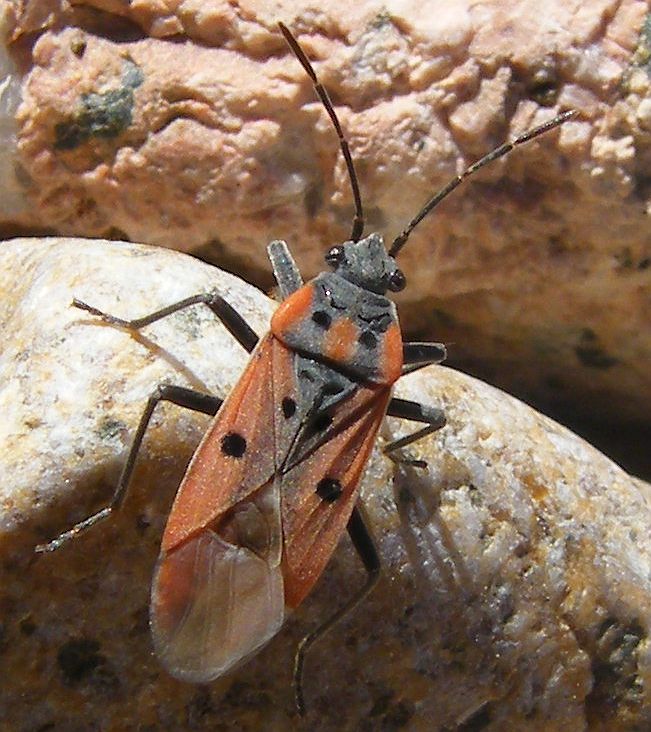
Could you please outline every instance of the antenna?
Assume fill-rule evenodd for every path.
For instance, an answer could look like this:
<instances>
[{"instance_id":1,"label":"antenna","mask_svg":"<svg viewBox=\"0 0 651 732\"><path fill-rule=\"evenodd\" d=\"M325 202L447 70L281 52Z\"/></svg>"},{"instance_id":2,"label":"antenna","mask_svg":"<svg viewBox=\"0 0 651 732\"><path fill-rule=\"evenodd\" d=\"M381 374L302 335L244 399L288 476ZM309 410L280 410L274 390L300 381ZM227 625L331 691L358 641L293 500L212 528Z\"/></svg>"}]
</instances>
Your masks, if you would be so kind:
<instances>
[{"instance_id":1,"label":"antenna","mask_svg":"<svg viewBox=\"0 0 651 732\"><path fill-rule=\"evenodd\" d=\"M346 163L355 205L355 212L350 240L357 242L361 237L364 227L364 215L359 187L348 143L344 135L328 94L324 86L320 83L310 62L295 38L290 31L283 23L279 21L278 26L291 50L297 58L312 81L315 91L326 110L331 120L339 139L341 149Z\"/></svg>"},{"instance_id":2,"label":"antenna","mask_svg":"<svg viewBox=\"0 0 651 732\"><path fill-rule=\"evenodd\" d=\"M394 240L389 250L389 255L395 257L404 246L414 228L449 194L467 178L489 163L505 155L518 145L525 143L542 134L560 125L577 114L576 109L565 112L501 145L472 164L464 171L455 177L428 201L402 232Z\"/></svg>"}]
</instances>

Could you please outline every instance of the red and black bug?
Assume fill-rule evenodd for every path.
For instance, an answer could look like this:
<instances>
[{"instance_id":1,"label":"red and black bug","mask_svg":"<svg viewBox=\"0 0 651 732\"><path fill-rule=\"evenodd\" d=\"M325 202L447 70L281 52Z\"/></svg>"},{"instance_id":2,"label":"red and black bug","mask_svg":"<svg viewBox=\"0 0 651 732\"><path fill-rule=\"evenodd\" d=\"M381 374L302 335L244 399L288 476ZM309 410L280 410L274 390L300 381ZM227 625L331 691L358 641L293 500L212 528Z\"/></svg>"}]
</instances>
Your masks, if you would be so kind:
<instances>
[{"instance_id":1,"label":"red and black bug","mask_svg":"<svg viewBox=\"0 0 651 732\"><path fill-rule=\"evenodd\" d=\"M225 674L261 648L277 633L287 615L303 601L321 574L346 528L369 576L365 585L298 648L295 673L297 705L303 711L301 676L304 654L315 638L362 599L376 582L380 567L379 557L357 504L360 481L385 414L423 423L425 427L384 447L389 455L446 424L441 409L392 397L392 387L402 374L445 359L445 346L437 343L403 343L395 306L385 293L402 290L407 282L395 259L415 226L468 175L522 143L558 125L574 114L568 111L496 149L456 177L425 205L387 250L379 233L363 237L364 217L359 189L348 145L330 101L300 46L282 23L281 32L306 71L334 125L349 172L356 210L350 240L331 248L324 258L331 269L305 284L284 241L273 241L267 249L283 301L272 318L270 332L260 339L240 315L216 292L198 294L134 321L116 318L75 299L74 305L114 325L137 330L188 306L206 304L252 357L226 401L179 386L161 385L153 392L143 414L111 504L36 550L51 551L111 514L124 499L139 448L155 407L163 399L216 417L196 451L177 494L166 525L151 590L151 627L156 654L172 676L191 682L206 682Z\"/></svg>"}]
</instances>

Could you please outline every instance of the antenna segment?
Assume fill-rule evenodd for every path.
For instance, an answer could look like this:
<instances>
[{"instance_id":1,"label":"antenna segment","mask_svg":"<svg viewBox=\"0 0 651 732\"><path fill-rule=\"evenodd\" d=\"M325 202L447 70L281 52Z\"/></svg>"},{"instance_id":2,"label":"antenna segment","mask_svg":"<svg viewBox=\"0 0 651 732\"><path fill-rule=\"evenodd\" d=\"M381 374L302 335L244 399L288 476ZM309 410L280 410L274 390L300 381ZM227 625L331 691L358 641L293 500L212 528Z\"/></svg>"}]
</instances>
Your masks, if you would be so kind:
<instances>
[{"instance_id":1,"label":"antenna segment","mask_svg":"<svg viewBox=\"0 0 651 732\"><path fill-rule=\"evenodd\" d=\"M349 147L326 89L319 81L309 60L290 31L283 23L279 22L279 28L291 50L297 58L312 81L315 91L326 110L331 120L339 139L340 147L345 160L354 199L355 212L350 239L357 242L361 237L364 227L364 215L358 181Z\"/></svg>"},{"instance_id":2,"label":"antenna segment","mask_svg":"<svg viewBox=\"0 0 651 732\"><path fill-rule=\"evenodd\" d=\"M389 255L395 257L405 245L413 229L449 194L467 178L489 163L496 160L505 155L518 145L525 143L542 134L560 125L577 114L576 110L567 111L499 146L472 164L464 171L452 179L437 193L429 200L401 233L394 240L389 250Z\"/></svg>"}]
</instances>

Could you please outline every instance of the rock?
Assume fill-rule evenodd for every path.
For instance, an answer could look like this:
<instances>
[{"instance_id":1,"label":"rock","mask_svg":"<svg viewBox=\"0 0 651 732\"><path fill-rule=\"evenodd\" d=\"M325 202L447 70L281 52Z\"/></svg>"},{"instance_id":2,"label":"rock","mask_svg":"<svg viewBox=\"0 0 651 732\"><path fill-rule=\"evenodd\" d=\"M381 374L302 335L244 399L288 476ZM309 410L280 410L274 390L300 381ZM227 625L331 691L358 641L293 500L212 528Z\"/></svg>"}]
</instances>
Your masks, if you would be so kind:
<instances>
[{"instance_id":1,"label":"rock","mask_svg":"<svg viewBox=\"0 0 651 732\"><path fill-rule=\"evenodd\" d=\"M131 493L119 515L50 555L34 555L33 548L101 505L110 495L147 396L162 379L222 394L231 388L247 357L205 308L195 307L133 334L101 323L69 306L73 295L124 317L139 315L206 288L218 287L262 333L274 304L236 278L175 252L131 244L65 239L7 241L0 250L0 320L4 342L0 371L3 449L0 453L0 666L10 670L0 688L0 707L14 728L199 729L285 730L298 723L291 694L291 663L297 640L326 617L364 581L348 540L344 539L319 584L268 647L234 673L207 686L196 687L169 679L152 654L147 621L149 584L167 508L206 419L162 404L143 448ZM651 583L651 486L631 477L575 435L506 394L449 368L433 367L402 379L397 394L444 407L449 421L444 429L411 447L411 454L428 462L427 470L395 465L376 450L364 479L363 496L385 566L382 580L371 596L313 648L306 665L307 724L313 730L443 729L603 731L646 729L651 723L651 653L649 643ZM379 443L408 432L411 425L390 419Z\"/></svg>"},{"instance_id":2,"label":"rock","mask_svg":"<svg viewBox=\"0 0 651 732\"><path fill-rule=\"evenodd\" d=\"M420 226L402 257L411 285L401 301L412 334L450 342L451 362L548 406L618 424L631 420L647 422L651 403L649 294L651 251L648 233L649 193L646 172L650 135L647 3L642 0L578 3L559 0L473 3L462 0L423 13L420 3L329 3L316 6L184 3L168 5L145 1L136 3L14 4L5 8L5 81L0 129L5 188L0 218L4 231L41 231L121 238L179 248L229 266L266 287L269 283L263 245L274 238L288 238L306 271L315 273L327 246L348 236L352 215L350 187L330 124L298 62L288 52L275 24L282 19L297 33L333 98L357 163L369 227L393 237L441 185L473 160L507 138L574 106L580 117L491 167L460 189Z\"/></svg>"}]
</instances>

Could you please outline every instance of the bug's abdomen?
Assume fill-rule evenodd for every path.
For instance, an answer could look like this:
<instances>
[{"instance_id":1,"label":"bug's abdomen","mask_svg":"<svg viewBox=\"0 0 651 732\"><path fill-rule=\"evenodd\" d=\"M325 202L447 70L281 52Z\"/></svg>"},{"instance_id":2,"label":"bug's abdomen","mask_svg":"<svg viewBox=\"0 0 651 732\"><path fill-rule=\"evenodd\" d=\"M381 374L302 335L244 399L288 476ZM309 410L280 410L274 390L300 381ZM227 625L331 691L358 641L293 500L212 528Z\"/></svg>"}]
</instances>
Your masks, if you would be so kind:
<instances>
[{"instance_id":1,"label":"bug's abdomen","mask_svg":"<svg viewBox=\"0 0 651 732\"><path fill-rule=\"evenodd\" d=\"M390 385L398 379L402 370L402 338L393 303L388 299L362 289L333 274L323 274L299 289L282 303L272 318L271 329L273 335L290 348L312 358L336 365L361 380Z\"/></svg>"}]
</instances>

